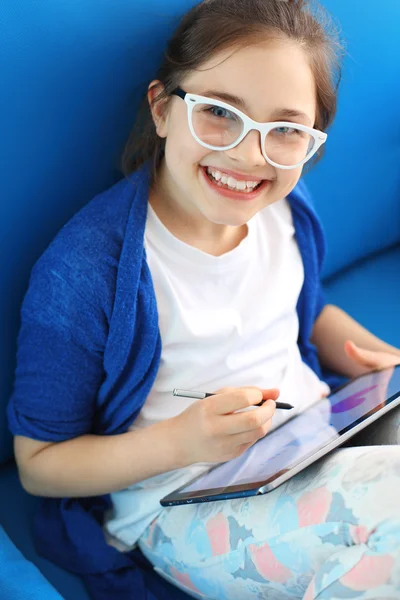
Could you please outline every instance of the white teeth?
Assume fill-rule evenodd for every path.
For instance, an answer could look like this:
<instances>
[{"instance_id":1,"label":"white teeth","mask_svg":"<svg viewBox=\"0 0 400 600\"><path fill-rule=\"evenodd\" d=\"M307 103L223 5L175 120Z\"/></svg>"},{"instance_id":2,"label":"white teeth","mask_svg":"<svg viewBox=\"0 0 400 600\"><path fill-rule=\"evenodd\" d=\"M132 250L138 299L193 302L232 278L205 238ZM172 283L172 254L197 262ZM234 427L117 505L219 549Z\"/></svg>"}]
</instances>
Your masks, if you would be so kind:
<instances>
[{"instance_id":1,"label":"white teeth","mask_svg":"<svg viewBox=\"0 0 400 600\"><path fill-rule=\"evenodd\" d=\"M223 173L217 170L211 170L208 166L207 173L220 184L226 185L230 188L240 191L251 191L261 182L257 181L246 181L242 180L238 181L234 178Z\"/></svg>"}]
</instances>

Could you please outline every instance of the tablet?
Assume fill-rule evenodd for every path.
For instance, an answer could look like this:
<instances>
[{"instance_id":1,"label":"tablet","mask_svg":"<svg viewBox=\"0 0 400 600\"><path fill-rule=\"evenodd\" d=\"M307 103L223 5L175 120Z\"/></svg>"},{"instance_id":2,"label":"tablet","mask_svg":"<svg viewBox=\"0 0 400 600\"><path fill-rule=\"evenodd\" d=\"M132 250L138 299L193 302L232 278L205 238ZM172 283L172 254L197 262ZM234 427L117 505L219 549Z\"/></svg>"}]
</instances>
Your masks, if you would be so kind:
<instances>
[{"instance_id":1,"label":"tablet","mask_svg":"<svg viewBox=\"0 0 400 600\"><path fill-rule=\"evenodd\" d=\"M264 494L276 488L311 464L342 444L357 433L400 404L400 365L370 372L353 379L331 393L331 395L318 401L303 412L295 416L268 434L235 459L217 465L162 499L160 505L169 506L236 498Z\"/></svg>"}]
</instances>

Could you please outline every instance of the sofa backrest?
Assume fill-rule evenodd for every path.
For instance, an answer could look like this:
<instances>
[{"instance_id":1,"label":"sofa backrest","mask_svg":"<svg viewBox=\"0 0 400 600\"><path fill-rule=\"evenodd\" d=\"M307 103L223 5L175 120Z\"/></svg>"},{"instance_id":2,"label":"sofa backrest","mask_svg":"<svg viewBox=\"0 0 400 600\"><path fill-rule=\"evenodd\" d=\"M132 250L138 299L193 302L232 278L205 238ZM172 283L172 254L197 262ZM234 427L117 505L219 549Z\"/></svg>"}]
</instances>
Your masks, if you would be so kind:
<instances>
[{"instance_id":1,"label":"sofa backrest","mask_svg":"<svg viewBox=\"0 0 400 600\"><path fill-rule=\"evenodd\" d=\"M326 144L326 154L322 161L305 177L326 230L328 243L328 255L323 274L325 279L360 259L400 243L400 126L396 108L400 102L400 45L398 41L398 25L400 21L400 2L385 2L377 3L373 0L320 0L333 15L340 24L346 43L347 55L345 59L338 104L338 113Z\"/></svg>"},{"instance_id":2,"label":"sofa backrest","mask_svg":"<svg viewBox=\"0 0 400 600\"><path fill-rule=\"evenodd\" d=\"M157 67L166 41L180 18L197 0L117 0L70 0L63 2L44 0L37 2L4 0L0 4L1 139L0 184L1 211L0 226L1 329L0 348L0 463L12 455L11 437L7 432L5 409L12 387L20 309L32 266L59 229L81 206L121 177L119 166L120 155L132 123L138 103ZM400 3L381 3L378 15L373 0L326 0L325 4L340 20L349 43L337 120L330 134L325 159L306 177L327 230L330 252L325 271L327 276L362 256L400 241L399 183L395 172L400 158L399 128L396 120L396 110L400 95L398 71L400 48L397 42L397 24L400 19Z\"/></svg>"}]
</instances>

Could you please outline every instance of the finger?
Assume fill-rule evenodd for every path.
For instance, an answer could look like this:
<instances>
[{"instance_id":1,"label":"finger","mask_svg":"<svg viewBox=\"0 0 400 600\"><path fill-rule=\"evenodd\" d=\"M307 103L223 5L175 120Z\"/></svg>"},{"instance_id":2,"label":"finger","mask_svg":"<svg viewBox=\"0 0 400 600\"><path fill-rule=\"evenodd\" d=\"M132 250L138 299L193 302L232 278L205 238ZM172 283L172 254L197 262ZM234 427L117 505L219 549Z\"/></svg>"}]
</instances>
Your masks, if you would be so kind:
<instances>
[{"instance_id":1,"label":"finger","mask_svg":"<svg viewBox=\"0 0 400 600\"><path fill-rule=\"evenodd\" d=\"M261 390L255 387L249 387L245 388L228 388L229 391L224 391L215 393L217 394L206 399L215 414L226 415L242 409L257 405L264 399L268 398L274 400L278 398L279 394L279 390L275 388L270 390Z\"/></svg>"},{"instance_id":2,"label":"finger","mask_svg":"<svg viewBox=\"0 0 400 600\"><path fill-rule=\"evenodd\" d=\"M253 406L260 402L262 399L262 393L260 389L256 387L245 387L241 388L225 388L217 392L215 396L209 397L207 400L212 407L215 414L230 414L237 410Z\"/></svg>"},{"instance_id":3,"label":"finger","mask_svg":"<svg viewBox=\"0 0 400 600\"><path fill-rule=\"evenodd\" d=\"M354 344L351 340L347 340L345 344L345 348L352 359L358 363L366 367L371 368L379 368L379 362L377 359L376 352L360 348Z\"/></svg>"},{"instance_id":4,"label":"finger","mask_svg":"<svg viewBox=\"0 0 400 600\"><path fill-rule=\"evenodd\" d=\"M262 438L270 431L272 424L272 419L268 419L264 424L257 428L242 432L232 436L232 440L238 445L249 444L253 444L257 441Z\"/></svg>"},{"instance_id":5,"label":"finger","mask_svg":"<svg viewBox=\"0 0 400 600\"><path fill-rule=\"evenodd\" d=\"M263 399L265 401L270 399L276 399L278 398L280 394L280 390L277 388L274 388L270 389L262 389ZM275 394L273 398L271 397L271 393L272 391L277 392L276 398L275 398Z\"/></svg>"},{"instance_id":6,"label":"finger","mask_svg":"<svg viewBox=\"0 0 400 600\"><path fill-rule=\"evenodd\" d=\"M255 406L260 406L265 403L268 399L272 399L276 401L280 394L280 390L276 388L274 388L273 391L275 391L279 394L273 396L272 398L271 393L272 390L265 389L265 390L262 389L261 391L263 395L263 400L258 404Z\"/></svg>"},{"instance_id":7,"label":"finger","mask_svg":"<svg viewBox=\"0 0 400 600\"><path fill-rule=\"evenodd\" d=\"M254 410L227 415L221 421L221 425L224 433L233 435L246 432L251 432L261 428L274 416L276 409L275 401L271 400L267 400L262 406L258 407Z\"/></svg>"}]
</instances>

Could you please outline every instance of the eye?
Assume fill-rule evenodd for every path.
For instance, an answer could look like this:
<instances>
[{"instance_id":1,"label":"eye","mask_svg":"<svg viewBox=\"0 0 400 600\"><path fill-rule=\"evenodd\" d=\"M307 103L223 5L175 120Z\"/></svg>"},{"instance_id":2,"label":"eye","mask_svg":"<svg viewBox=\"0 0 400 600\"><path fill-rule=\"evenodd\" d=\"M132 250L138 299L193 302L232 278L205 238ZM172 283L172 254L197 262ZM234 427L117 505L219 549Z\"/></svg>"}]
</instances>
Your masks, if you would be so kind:
<instances>
[{"instance_id":1,"label":"eye","mask_svg":"<svg viewBox=\"0 0 400 600\"><path fill-rule=\"evenodd\" d=\"M237 117L232 112L226 109L219 106L210 106L204 110L207 112L218 118L226 119L234 119Z\"/></svg>"},{"instance_id":2,"label":"eye","mask_svg":"<svg viewBox=\"0 0 400 600\"><path fill-rule=\"evenodd\" d=\"M302 132L301 131L295 128L284 126L280 127L276 127L274 130L277 134L284 135L294 135L299 134Z\"/></svg>"}]
</instances>

